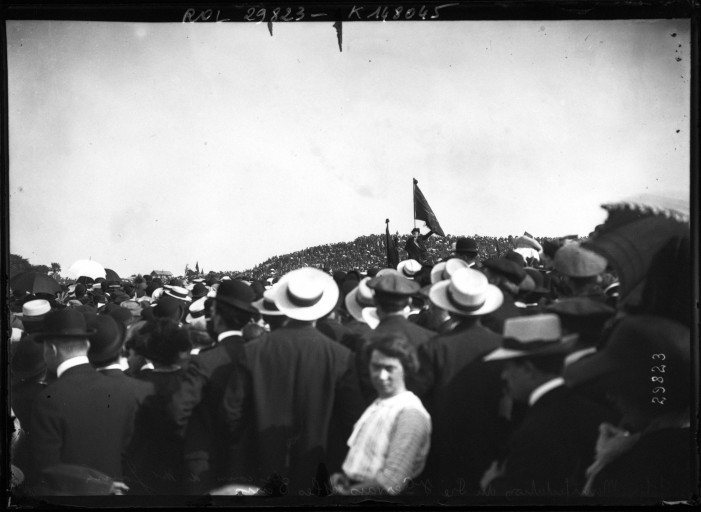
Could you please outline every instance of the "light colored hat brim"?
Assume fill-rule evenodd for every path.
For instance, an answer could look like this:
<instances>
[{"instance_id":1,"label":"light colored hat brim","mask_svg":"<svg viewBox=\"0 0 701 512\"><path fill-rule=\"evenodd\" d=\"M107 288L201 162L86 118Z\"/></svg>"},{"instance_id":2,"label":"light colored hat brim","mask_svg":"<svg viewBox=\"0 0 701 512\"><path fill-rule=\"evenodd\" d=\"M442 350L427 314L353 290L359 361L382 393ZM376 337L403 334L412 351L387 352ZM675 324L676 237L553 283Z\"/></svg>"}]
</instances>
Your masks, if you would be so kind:
<instances>
[{"instance_id":1,"label":"light colored hat brim","mask_svg":"<svg viewBox=\"0 0 701 512\"><path fill-rule=\"evenodd\" d=\"M306 307L296 305L290 299L287 294L290 274L287 274L281 278L275 291L274 297L274 301L279 310L286 316L292 319L303 321L312 321L324 317L334 309L338 301L339 293L339 289L332 277L320 271L319 278L323 279L324 288L320 299L314 305Z\"/></svg>"},{"instance_id":2,"label":"light colored hat brim","mask_svg":"<svg viewBox=\"0 0 701 512\"><path fill-rule=\"evenodd\" d=\"M363 308L362 313L362 321L368 325L373 330L379 325L380 321L377 311L377 308L373 307L366 307L368 308Z\"/></svg>"},{"instance_id":3,"label":"light colored hat brim","mask_svg":"<svg viewBox=\"0 0 701 512\"><path fill-rule=\"evenodd\" d=\"M499 348L488 354L482 359L485 361L504 360L525 357L532 357L558 354L565 355L573 351L576 345L578 338L576 334L562 336L562 340L558 342L554 342L550 345L546 346L530 351Z\"/></svg>"},{"instance_id":4,"label":"light colored hat brim","mask_svg":"<svg viewBox=\"0 0 701 512\"><path fill-rule=\"evenodd\" d=\"M362 314L364 309L373 306L367 306L363 307L362 305L358 303L356 299L360 290L357 286L347 294L345 298L345 304L348 311L354 319L361 322L365 321Z\"/></svg>"},{"instance_id":5,"label":"light colored hat brim","mask_svg":"<svg viewBox=\"0 0 701 512\"><path fill-rule=\"evenodd\" d=\"M445 280L437 283L432 286L429 292L429 298L434 304L442 309L461 316L479 316L488 314L498 309L503 303L504 298L502 292L496 286L489 284L487 289L485 302L480 308L474 311L464 311L453 306L449 299L447 294L450 280Z\"/></svg>"},{"instance_id":6,"label":"light colored hat brim","mask_svg":"<svg viewBox=\"0 0 701 512\"><path fill-rule=\"evenodd\" d=\"M270 310L264 307L264 298L262 298L252 303L252 304L262 315L271 316L286 316L283 312L280 311Z\"/></svg>"}]
</instances>

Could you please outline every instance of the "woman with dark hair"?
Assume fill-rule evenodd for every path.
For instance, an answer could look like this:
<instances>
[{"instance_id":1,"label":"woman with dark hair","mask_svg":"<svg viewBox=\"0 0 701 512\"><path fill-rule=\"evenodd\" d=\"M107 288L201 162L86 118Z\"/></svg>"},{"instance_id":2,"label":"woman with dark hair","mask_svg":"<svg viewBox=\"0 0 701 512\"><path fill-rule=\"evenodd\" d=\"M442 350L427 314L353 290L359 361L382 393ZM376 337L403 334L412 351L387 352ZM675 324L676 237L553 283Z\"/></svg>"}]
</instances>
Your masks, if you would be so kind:
<instances>
[{"instance_id":1,"label":"woman with dark hair","mask_svg":"<svg viewBox=\"0 0 701 512\"><path fill-rule=\"evenodd\" d=\"M139 372L135 378L154 383L155 394L145 400L136 428L129 465L133 472L129 485L133 494L182 494L183 468L183 440L176 435L174 427L167 421L166 406L179 386L179 381L183 372L181 360L188 355L192 347L189 331L179 326L175 320L163 318L145 322L134 335L134 349L154 366L152 370Z\"/></svg>"},{"instance_id":2,"label":"woman with dark hair","mask_svg":"<svg viewBox=\"0 0 701 512\"><path fill-rule=\"evenodd\" d=\"M417 373L419 365L416 350L402 333L375 335L368 347L370 377L378 397L366 410L355 425L348 442L349 450L342 468L343 472L332 475L331 482L335 493L359 495L366 494L399 494L404 490L411 479L417 477L423 470L430 446L431 419L418 397L406 389L405 375Z\"/></svg>"}]
</instances>

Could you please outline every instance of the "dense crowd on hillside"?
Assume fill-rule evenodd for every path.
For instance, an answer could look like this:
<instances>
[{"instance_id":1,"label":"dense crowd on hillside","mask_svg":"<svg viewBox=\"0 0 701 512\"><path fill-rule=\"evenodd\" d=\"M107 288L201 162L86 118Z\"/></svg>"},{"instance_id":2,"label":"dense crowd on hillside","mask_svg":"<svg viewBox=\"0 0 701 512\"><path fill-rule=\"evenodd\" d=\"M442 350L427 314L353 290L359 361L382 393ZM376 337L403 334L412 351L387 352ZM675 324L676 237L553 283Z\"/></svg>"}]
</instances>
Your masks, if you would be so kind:
<instances>
[{"instance_id":1,"label":"dense crowd on hillside","mask_svg":"<svg viewBox=\"0 0 701 512\"><path fill-rule=\"evenodd\" d=\"M10 401L15 428L11 444L11 491L18 504L65 503L68 496L109 496L111 506L144 504L138 499L184 497L177 504L212 504L196 496L246 495L265 504L298 503L335 504L345 497L391 495L393 501L510 504L516 498L531 503L600 503L611 497L633 499L636 504L689 499L698 485L691 443L691 387L692 266L688 215L659 206L623 202L608 207L609 218L586 238L537 239L527 234L508 238L420 235L396 236L399 264L389 266L384 235L363 236L350 243L325 245L274 258L245 273L167 277L147 274L126 280L92 266L73 283L63 287L29 273L11 278Z\"/></svg>"},{"instance_id":2,"label":"dense crowd on hillside","mask_svg":"<svg viewBox=\"0 0 701 512\"><path fill-rule=\"evenodd\" d=\"M271 276L283 274L304 265L322 269L324 268L347 271L356 269L362 271L372 267L381 268L387 264L386 235L364 235L350 242L320 245L284 255L272 257L251 269L240 272L232 272L227 274L242 275L251 279L266 279ZM479 244L478 254L481 259L499 256L507 251L514 237L495 237L475 235L471 237ZM426 243L433 262L437 262L451 253L451 249L459 237L449 234L445 237L431 236ZM411 235L401 235L397 234L391 236L396 240L400 260L408 259L408 254L404 248L407 240ZM540 243L552 238L533 237Z\"/></svg>"}]
</instances>

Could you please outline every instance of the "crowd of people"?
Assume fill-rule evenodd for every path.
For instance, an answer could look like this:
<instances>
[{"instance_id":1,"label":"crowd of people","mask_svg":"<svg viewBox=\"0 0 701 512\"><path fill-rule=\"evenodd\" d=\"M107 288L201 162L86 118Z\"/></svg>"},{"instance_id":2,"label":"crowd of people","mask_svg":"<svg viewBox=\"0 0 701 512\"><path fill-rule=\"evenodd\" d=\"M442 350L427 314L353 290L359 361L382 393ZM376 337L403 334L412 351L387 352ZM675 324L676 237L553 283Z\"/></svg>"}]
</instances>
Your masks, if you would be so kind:
<instances>
[{"instance_id":1,"label":"crowd of people","mask_svg":"<svg viewBox=\"0 0 701 512\"><path fill-rule=\"evenodd\" d=\"M386 235L368 235L359 237L352 241L319 245L291 253L272 257L251 269L240 272L226 272L231 276L241 276L248 280L265 280L271 277L282 275L303 265L326 270L331 269L348 271L354 269L382 268L387 265L387 256ZM499 256L505 254L511 246L513 237L494 237L474 235L470 237L477 242L479 256L482 260ZM449 234L444 237L430 236L424 242L427 253L427 259L432 264L450 255L459 236ZM413 259L406 249L407 242L414 235L397 233L391 236L397 248L399 260ZM542 244L547 238L534 238Z\"/></svg>"},{"instance_id":2,"label":"crowd of people","mask_svg":"<svg viewBox=\"0 0 701 512\"><path fill-rule=\"evenodd\" d=\"M359 258L348 267L300 265L260 279L221 277L161 280L147 275L128 280L82 277L58 294L46 295L13 289L10 402L16 427L11 444L13 495L24 498L75 495L231 495L319 497L382 495L440 500L493 497L499 503L515 498L598 501L610 497L661 500L689 499L695 489L691 404L692 396L691 328L693 321L688 220L628 204L609 210L609 219L586 239L551 239L541 242L527 234L500 242L498 252L486 251L481 241L470 237L434 241L442 249L425 260L405 259L395 268Z\"/></svg>"}]
</instances>

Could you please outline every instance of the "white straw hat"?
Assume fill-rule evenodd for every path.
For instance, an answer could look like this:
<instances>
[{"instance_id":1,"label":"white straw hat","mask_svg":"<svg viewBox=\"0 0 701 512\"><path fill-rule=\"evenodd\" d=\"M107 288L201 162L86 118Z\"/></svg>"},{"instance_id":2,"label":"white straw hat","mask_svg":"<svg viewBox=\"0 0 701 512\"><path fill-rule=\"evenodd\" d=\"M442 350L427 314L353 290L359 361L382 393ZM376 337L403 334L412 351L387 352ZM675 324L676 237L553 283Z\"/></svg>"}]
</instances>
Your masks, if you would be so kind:
<instances>
[{"instance_id":1,"label":"white straw hat","mask_svg":"<svg viewBox=\"0 0 701 512\"><path fill-rule=\"evenodd\" d=\"M503 304L503 294L496 286L489 284L485 274L470 268L460 268L454 272L450 279L441 281L433 285L429 292L429 298L437 306L452 313L462 316L474 316L485 315L498 309Z\"/></svg>"}]
</instances>

